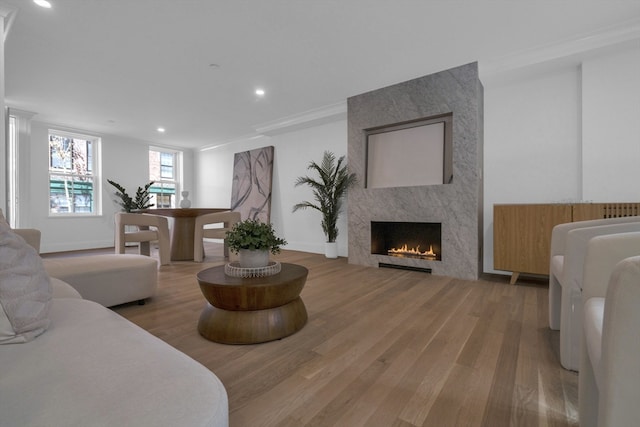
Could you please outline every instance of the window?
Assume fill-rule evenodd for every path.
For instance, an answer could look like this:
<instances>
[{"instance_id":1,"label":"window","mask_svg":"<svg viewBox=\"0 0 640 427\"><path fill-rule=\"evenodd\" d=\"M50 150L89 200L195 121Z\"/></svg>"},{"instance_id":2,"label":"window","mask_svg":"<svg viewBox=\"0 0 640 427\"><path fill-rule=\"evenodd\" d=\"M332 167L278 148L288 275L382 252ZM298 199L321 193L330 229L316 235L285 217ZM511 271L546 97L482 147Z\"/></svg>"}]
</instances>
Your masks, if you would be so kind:
<instances>
[{"instance_id":1,"label":"window","mask_svg":"<svg viewBox=\"0 0 640 427\"><path fill-rule=\"evenodd\" d=\"M50 203L50 214L88 214L95 215L99 214L98 203L99 178L97 172L97 155L99 151L100 138L57 131L49 131L49 181Z\"/></svg>"},{"instance_id":2,"label":"window","mask_svg":"<svg viewBox=\"0 0 640 427\"><path fill-rule=\"evenodd\" d=\"M177 206L176 198L177 188L179 188L179 167L181 156L181 152L157 148L150 148L149 155L149 164L150 178L154 183L150 190L151 192L151 203L158 208L173 208Z\"/></svg>"}]
</instances>

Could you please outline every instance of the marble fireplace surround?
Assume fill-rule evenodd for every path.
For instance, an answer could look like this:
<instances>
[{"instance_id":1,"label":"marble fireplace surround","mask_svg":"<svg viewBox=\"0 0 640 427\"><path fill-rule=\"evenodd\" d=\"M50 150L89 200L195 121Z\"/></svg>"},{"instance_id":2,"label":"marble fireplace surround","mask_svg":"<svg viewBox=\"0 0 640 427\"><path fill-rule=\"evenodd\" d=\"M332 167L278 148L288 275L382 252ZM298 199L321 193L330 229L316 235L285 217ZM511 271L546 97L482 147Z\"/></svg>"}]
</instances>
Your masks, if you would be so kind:
<instances>
[{"instance_id":1,"label":"marble fireplace surround","mask_svg":"<svg viewBox=\"0 0 640 427\"><path fill-rule=\"evenodd\" d=\"M348 98L348 161L350 171L356 173L359 183L348 192L348 233L349 263L376 267L383 264L429 269L435 274L473 280L478 278L482 268L482 215L483 89L479 79L477 63L472 63ZM366 180L366 131L373 128L447 114L453 114L453 178L450 184L370 189L364 187ZM371 253L371 221L436 222L442 223L442 261L395 257Z\"/></svg>"}]
</instances>

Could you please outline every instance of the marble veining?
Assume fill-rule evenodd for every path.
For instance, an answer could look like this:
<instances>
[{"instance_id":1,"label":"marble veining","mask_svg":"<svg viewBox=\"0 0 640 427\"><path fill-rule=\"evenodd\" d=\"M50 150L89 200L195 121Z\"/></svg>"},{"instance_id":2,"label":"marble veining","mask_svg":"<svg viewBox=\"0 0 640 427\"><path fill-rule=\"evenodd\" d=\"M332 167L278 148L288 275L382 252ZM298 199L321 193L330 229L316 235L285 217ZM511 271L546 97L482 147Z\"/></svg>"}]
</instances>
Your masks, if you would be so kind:
<instances>
[{"instance_id":1,"label":"marble veining","mask_svg":"<svg viewBox=\"0 0 640 427\"><path fill-rule=\"evenodd\" d=\"M348 98L348 153L349 169L358 176L359 184L348 192L349 263L376 266L381 263L431 268L433 273L467 279L477 279L481 270L482 148L483 89L478 77L477 63L473 63ZM364 189L366 173L366 129L435 116L453 112L453 180L451 184L407 187ZM442 261L402 258L371 254L370 221L442 222Z\"/></svg>"}]
</instances>

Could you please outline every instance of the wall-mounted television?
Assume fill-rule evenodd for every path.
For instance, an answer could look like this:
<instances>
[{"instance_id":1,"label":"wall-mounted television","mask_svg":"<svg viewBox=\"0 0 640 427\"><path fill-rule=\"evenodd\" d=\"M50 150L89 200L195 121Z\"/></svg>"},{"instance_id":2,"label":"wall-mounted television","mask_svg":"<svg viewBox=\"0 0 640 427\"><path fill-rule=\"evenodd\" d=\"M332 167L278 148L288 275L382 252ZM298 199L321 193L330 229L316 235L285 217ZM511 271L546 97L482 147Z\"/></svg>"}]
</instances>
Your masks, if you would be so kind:
<instances>
[{"instance_id":1,"label":"wall-mounted television","mask_svg":"<svg viewBox=\"0 0 640 427\"><path fill-rule=\"evenodd\" d=\"M365 130L367 139L366 148L367 153L366 170L366 188L382 188L433 185L438 185L451 183L453 178L452 113L441 115L408 122L373 128Z\"/></svg>"}]
</instances>

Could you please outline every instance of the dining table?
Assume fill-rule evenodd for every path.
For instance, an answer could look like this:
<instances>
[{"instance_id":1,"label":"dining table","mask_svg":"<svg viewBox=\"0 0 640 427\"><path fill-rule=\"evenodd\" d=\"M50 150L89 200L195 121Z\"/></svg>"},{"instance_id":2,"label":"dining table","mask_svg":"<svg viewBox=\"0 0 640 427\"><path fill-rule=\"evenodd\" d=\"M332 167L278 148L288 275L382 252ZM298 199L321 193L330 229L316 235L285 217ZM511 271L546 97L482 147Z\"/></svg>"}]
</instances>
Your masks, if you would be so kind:
<instances>
[{"instance_id":1,"label":"dining table","mask_svg":"<svg viewBox=\"0 0 640 427\"><path fill-rule=\"evenodd\" d=\"M229 211L230 208L154 208L141 211L141 212L163 216L170 218L170 249L172 261L181 261L194 260L194 238L196 218L201 215Z\"/></svg>"}]
</instances>

